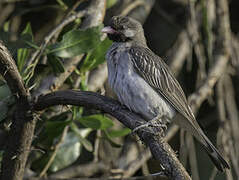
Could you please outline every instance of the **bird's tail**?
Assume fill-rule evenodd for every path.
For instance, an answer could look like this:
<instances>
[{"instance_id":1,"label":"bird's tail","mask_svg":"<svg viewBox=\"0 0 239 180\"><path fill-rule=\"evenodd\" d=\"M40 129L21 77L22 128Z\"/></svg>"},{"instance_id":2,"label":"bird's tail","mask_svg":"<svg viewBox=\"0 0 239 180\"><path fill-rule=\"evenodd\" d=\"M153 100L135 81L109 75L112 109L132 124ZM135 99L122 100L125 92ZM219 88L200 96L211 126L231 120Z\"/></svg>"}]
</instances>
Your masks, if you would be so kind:
<instances>
[{"instance_id":1,"label":"bird's tail","mask_svg":"<svg viewBox=\"0 0 239 180\"><path fill-rule=\"evenodd\" d=\"M230 169L229 165L228 164L221 155L216 148L210 141L203 132L201 135L202 135L205 142L204 144L203 142L203 146L205 149L210 158L219 171L223 172L225 168Z\"/></svg>"},{"instance_id":2,"label":"bird's tail","mask_svg":"<svg viewBox=\"0 0 239 180\"><path fill-rule=\"evenodd\" d=\"M223 172L225 168L231 169L230 168L228 164L220 154L216 148L210 141L206 136L198 124L195 119L188 120L178 113L176 116L177 116L175 119L175 123L179 125L179 126L192 133L199 142L201 142L201 143L212 161L214 163L218 170Z\"/></svg>"}]
</instances>

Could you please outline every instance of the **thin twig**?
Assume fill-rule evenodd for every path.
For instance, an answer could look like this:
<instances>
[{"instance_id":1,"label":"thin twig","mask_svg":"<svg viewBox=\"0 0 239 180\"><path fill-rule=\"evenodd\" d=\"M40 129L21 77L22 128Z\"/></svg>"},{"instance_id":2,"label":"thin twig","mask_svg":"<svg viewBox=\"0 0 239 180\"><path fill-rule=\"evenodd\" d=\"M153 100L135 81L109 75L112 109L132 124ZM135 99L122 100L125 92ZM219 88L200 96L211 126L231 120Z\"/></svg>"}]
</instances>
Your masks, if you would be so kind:
<instances>
[{"instance_id":1,"label":"thin twig","mask_svg":"<svg viewBox=\"0 0 239 180\"><path fill-rule=\"evenodd\" d=\"M186 136L186 141L189 153L188 152L189 157L189 161L191 169L192 175L193 180L200 180L199 175L197 163L196 152L194 141L193 137L192 136L192 135L187 133Z\"/></svg>"},{"instance_id":2,"label":"thin twig","mask_svg":"<svg viewBox=\"0 0 239 180\"><path fill-rule=\"evenodd\" d=\"M43 53L47 45L57 32L59 32L63 27L72 22L76 19L79 18L84 17L82 16L86 15L87 11L83 10L75 14L73 14L65 19L64 19L54 28L46 35L43 41L40 46L40 48L35 51L31 56L29 60L26 65L26 67L30 66L32 64L36 64L40 57Z\"/></svg>"},{"instance_id":3,"label":"thin twig","mask_svg":"<svg viewBox=\"0 0 239 180\"><path fill-rule=\"evenodd\" d=\"M145 2L141 0L137 0L127 6L121 13L121 14L119 15L124 16L128 15L131 11L137 7L145 4Z\"/></svg>"},{"instance_id":4,"label":"thin twig","mask_svg":"<svg viewBox=\"0 0 239 180\"><path fill-rule=\"evenodd\" d=\"M58 89L71 74L76 68L79 62L83 59L84 55L84 54L67 60L64 65L65 71L65 72L58 75L53 74L53 73L47 76L41 83L37 89L33 92L33 96L38 96L45 93L53 91ZM93 0L95 1L91 1L91 3L87 9L85 11L87 14L82 24L81 28L87 28L99 25L103 20L106 8L106 0Z\"/></svg>"},{"instance_id":5,"label":"thin twig","mask_svg":"<svg viewBox=\"0 0 239 180\"><path fill-rule=\"evenodd\" d=\"M94 161L89 163L77 165L73 165L66 168L58 171L54 173L49 176L52 180L52 178L56 178L67 179L72 178L80 175L82 177L90 177L98 173L100 173L104 172L109 171L110 168L109 165L102 161L94 162Z\"/></svg>"},{"instance_id":6,"label":"thin twig","mask_svg":"<svg viewBox=\"0 0 239 180\"><path fill-rule=\"evenodd\" d=\"M40 178L44 176L54 160L59 149L62 143L63 143L68 131L69 127L70 126L66 126L63 131L58 141L54 146L53 150L54 148L54 150L49 160L41 172L40 171L39 178Z\"/></svg>"}]
</instances>

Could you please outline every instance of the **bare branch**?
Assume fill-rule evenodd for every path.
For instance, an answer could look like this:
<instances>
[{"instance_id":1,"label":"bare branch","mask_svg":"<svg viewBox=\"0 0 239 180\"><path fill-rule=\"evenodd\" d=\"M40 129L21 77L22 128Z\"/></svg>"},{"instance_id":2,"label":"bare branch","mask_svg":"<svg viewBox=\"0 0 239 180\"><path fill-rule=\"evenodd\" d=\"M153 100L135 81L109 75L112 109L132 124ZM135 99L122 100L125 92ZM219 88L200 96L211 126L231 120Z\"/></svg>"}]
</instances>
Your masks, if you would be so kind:
<instances>
[{"instance_id":1,"label":"bare branch","mask_svg":"<svg viewBox=\"0 0 239 180\"><path fill-rule=\"evenodd\" d=\"M5 149L1 166L1 170L0 179L18 180L22 178L24 171L27 158L30 151L31 142L33 137L34 130L36 121L33 117L31 111L30 96L24 86L20 75L14 61L8 51L6 47L0 42L0 73L5 79L10 89L16 98L16 109L13 115L13 119L10 131L7 138L5 145Z\"/></svg>"},{"instance_id":2,"label":"bare branch","mask_svg":"<svg viewBox=\"0 0 239 180\"><path fill-rule=\"evenodd\" d=\"M74 165L67 168L59 171L49 176L51 178L69 178L79 176L79 175L83 177L89 177L97 173L104 172L108 171L110 168L108 165L103 162L99 161L101 162L91 162L87 164Z\"/></svg>"},{"instance_id":3,"label":"bare branch","mask_svg":"<svg viewBox=\"0 0 239 180\"><path fill-rule=\"evenodd\" d=\"M116 118L127 127L131 129L135 129L138 125L146 123L142 118L126 109L119 104L119 102L107 97L99 95L99 94L91 92L76 91L70 90L64 91L59 91L47 94L39 97L34 106L34 110L39 111L54 105L58 105L60 104L65 105L67 104L97 109L107 113L115 117ZM164 171L167 176L173 179L190 179L190 178L186 171L177 158L175 154L169 145L165 142L161 136L155 136L150 127L148 127L144 130L139 130L137 133L142 141L149 147L155 159L159 160L163 167L164 167Z\"/></svg>"},{"instance_id":4,"label":"bare branch","mask_svg":"<svg viewBox=\"0 0 239 180\"><path fill-rule=\"evenodd\" d=\"M14 95L19 98L22 97L27 97L28 95L28 94L25 88L22 80L15 63L6 47L3 45L1 41L0 42L0 73L4 78L7 82L8 85L13 95Z\"/></svg>"}]
</instances>

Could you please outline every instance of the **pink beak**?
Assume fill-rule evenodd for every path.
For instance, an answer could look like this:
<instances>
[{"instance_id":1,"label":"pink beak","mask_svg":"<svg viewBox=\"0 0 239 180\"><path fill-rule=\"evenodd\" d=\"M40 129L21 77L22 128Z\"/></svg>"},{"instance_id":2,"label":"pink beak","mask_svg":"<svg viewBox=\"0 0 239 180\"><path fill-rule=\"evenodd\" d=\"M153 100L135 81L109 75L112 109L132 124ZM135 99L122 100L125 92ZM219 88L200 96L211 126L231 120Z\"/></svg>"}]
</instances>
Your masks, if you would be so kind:
<instances>
[{"instance_id":1,"label":"pink beak","mask_svg":"<svg viewBox=\"0 0 239 180\"><path fill-rule=\"evenodd\" d=\"M102 33L113 34L118 32L112 28L113 27L108 26L104 27L101 31Z\"/></svg>"}]
</instances>

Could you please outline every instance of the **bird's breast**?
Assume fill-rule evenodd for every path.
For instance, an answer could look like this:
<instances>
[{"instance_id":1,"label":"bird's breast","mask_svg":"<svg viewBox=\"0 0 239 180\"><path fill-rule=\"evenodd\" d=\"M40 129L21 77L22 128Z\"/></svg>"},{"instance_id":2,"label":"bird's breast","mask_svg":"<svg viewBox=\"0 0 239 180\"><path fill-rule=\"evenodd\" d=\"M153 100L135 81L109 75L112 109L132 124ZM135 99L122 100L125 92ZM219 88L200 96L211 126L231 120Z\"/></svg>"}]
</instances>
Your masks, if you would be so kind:
<instances>
[{"instance_id":1,"label":"bird's breast","mask_svg":"<svg viewBox=\"0 0 239 180\"><path fill-rule=\"evenodd\" d=\"M108 70L108 81L110 86L116 94L120 102L126 106L131 110L142 115L146 120L151 120L156 116L163 113L164 114L171 118L176 114L174 110L169 103L148 84L135 70L131 58L132 58L125 47L114 47L114 45L108 52L106 56L107 60Z\"/></svg>"}]
</instances>

